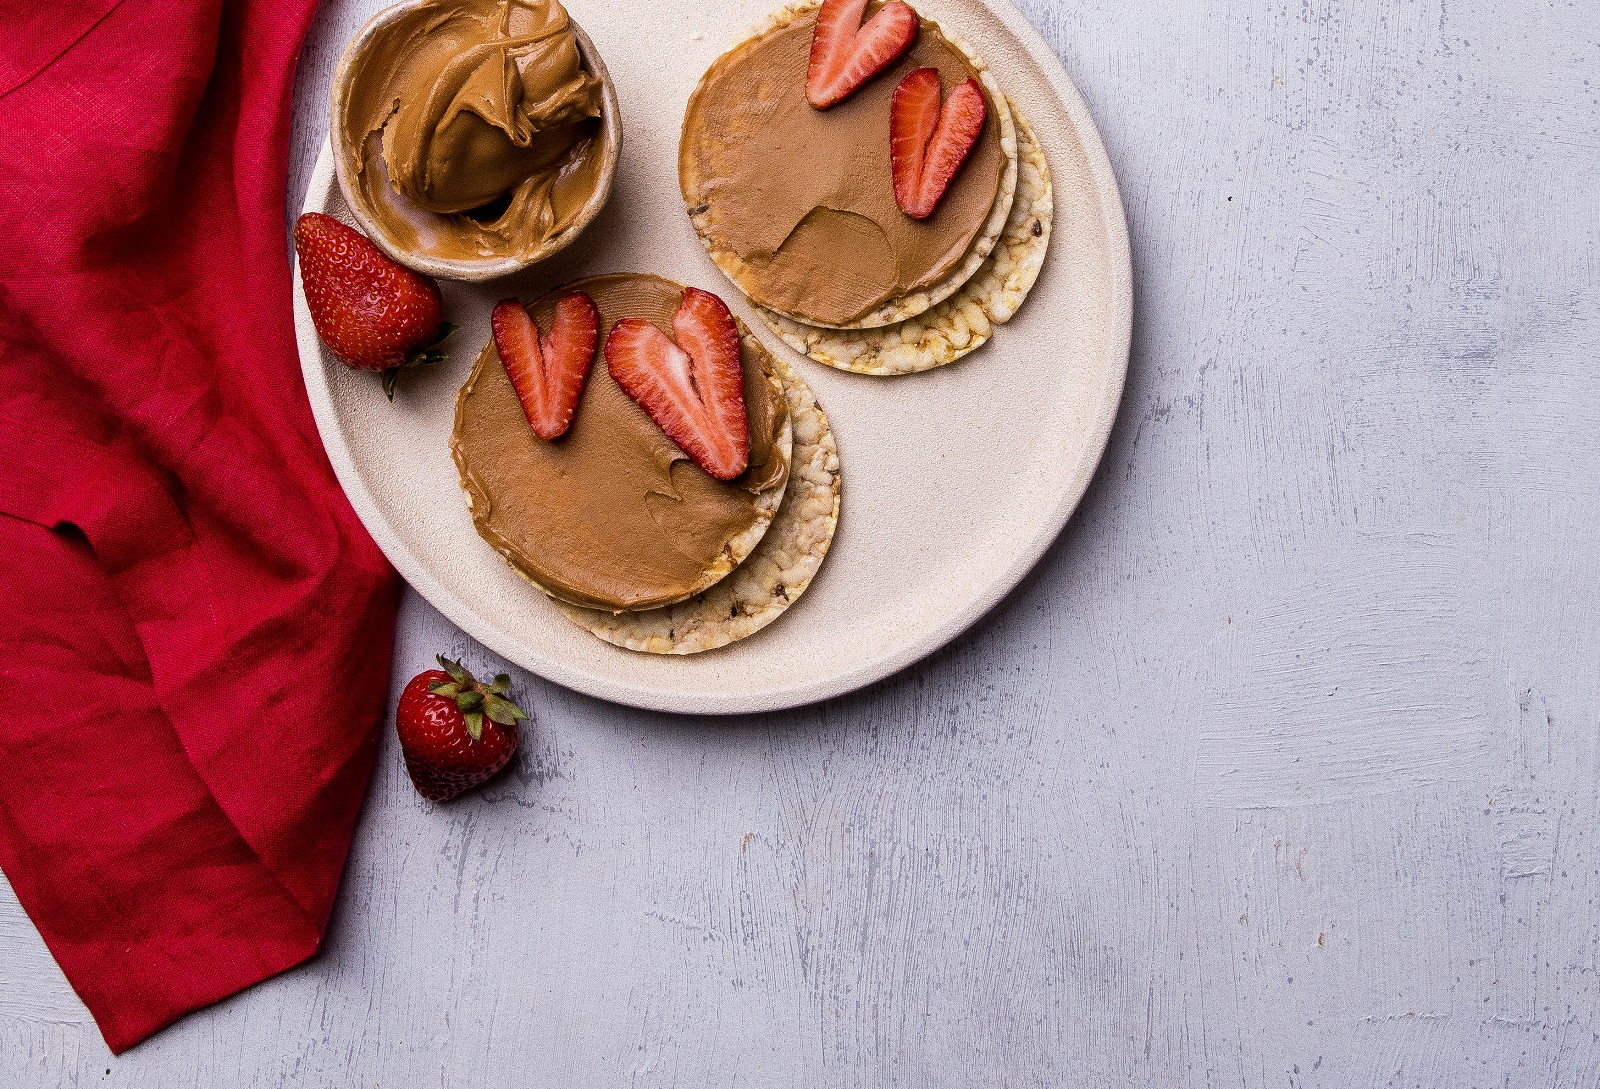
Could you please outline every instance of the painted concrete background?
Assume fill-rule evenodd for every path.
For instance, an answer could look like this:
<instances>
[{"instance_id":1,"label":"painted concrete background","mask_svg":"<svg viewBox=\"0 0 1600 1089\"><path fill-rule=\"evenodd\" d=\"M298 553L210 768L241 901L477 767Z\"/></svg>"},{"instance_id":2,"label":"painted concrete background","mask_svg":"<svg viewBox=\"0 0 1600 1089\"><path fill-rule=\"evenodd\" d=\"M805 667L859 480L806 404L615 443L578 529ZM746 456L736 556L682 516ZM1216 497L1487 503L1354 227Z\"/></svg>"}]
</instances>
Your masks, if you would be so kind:
<instances>
[{"instance_id":1,"label":"painted concrete background","mask_svg":"<svg viewBox=\"0 0 1600 1089\"><path fill-rule=\"evenodd\" d=\"M1134 243L1137 308L1131 380L1107 457L1083 508L1038 570L994 615L944 653L869 692L801 712L714 724L621 710L518 676L538 722L515 773L446 810L417 798L387 737L325 953L316 961L187 1021L114 1061L7 890L0 902L0 1084L52 1086L627 1086L1576 1087L1600 1085L1600 206L1600 11L1594 3L1023 0L1094 109L1123 187ZM369 4L346 0L323 11L301 74L294 194L310 171L331 62ZM396 678L404 680L442 650L495 666L413 595L406 601Z\"/></svg>"}]
</instances>

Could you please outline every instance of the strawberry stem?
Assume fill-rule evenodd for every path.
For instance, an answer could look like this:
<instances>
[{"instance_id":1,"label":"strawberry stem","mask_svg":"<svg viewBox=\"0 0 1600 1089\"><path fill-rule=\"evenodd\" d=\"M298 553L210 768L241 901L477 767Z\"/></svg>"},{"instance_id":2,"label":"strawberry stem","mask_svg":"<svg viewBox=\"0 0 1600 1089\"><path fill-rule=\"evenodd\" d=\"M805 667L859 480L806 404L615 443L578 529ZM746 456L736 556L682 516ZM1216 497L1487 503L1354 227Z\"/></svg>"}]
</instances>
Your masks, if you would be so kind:
<instances>
[{"instance_id":1,"label":"strawberry stem","mask_svg":"<svg viewBox=\"0 0 1600 1089\"><path fill-rule=\"evenodd\" d=\"M430 692L445 698L453 699L462 714L470 736L475 742L481 739L483 721L485 717L503 726L511 726L528 715L502 695L510 689L510 677L506 674L498 674L491 685L481 684L461 663L439 655L436 660L451 678L449 682L435 682L428 687Z\"/></svg>"},{"instance_id":2,"label":"strawberry stem","mask_svg":"<svg viewBox=\"0 0 1600 1089\"><path fill-rule=\"evenodd\" d=\"M398 366L386 369L381 372L382 387L389 401L394 400L399 375L402 369L408 367L440 363L447 358L446 353L437 349L441 342L459 327L453 323L442 322L437 336L429 344L413 349L404 362Z\"/></svg>"},{"instance_id":3,"label":"strawberry stem","mask_svg":"<svg viewBox=\"0 0 1600 1089\"><path fill-rule=\"evenodd\" d=\"M442 322L437 336L429 343L413 350L403 365L408 366L441 362L447 355L442 351L438 350L441 343L459 327L453 323Z\"/></svg>"}]
</instances>

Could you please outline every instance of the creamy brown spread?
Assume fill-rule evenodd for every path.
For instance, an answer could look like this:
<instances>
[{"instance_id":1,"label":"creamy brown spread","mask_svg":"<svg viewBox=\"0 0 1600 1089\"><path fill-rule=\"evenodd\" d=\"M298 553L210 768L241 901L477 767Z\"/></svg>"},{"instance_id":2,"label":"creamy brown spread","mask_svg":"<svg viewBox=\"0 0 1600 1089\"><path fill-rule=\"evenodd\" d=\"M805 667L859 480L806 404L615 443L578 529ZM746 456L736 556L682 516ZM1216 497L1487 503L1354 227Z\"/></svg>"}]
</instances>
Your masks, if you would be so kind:
<instances>
[{"instance_id":1,"label":"creamy brown spread","mask_svg":"<svg viewBox=\"0 0 1600 1089\"><path fill-rule=\"evenodd\" d=\"M587 279L554 291L528 306L540 329L549 332L557 300L572 289L588 292L600 312L600 350L568 432L553 442L533 434L491 339L459 394L452 448L480 535L544 589L572 603L615 611L651 608L682 600L703 587L704 578L733 540L758 522L757 495L787 481L788 451L780 448L789 414L782 394L769 378L764 350L747 342L743 350L750 467L735 481L719 482L695 465L609 376L602 349L614 323L625 317L644 318L672 337L672 319L681 301L683 287L652 275L614 275Z\"/></svg>"},{"instance_id":2,"label":"creamy brown spread","mask_svg":"<svg viewBox=\"0 0 1600 1089\"><path fill-rule=\"evenodd\" d=\"M599 139L602 93L601 81L585 70L571 22L558 0L427 0L377 31L350 70L342 118L336 118L336 136L352 150L360 196L392 242L410 252L453 261L522 256L568 227L600 183L602 164Z\"/></svg>"},{"instance_id":3,"label":"creamy brown spread","mask_svg":"<svg viewBox=\"0 0 1600 1089\"><path fill-rule=\"evenodd\" d=\"M680 182L693 216L704 206L712 248L731 251L746 266L736 280L754 301L805 321L840 326L861 318L885 301L937 283L961 261L984 224L997 197L1006 162L992 100L984 131L934 215L917 222L900 212L894 197L889 147L889 111L894 88L911 69L937 66L946 90L975 74L967 58L926 19L909 54L846 100L826 111L813 110L805 98L805 81L815 20L814 12L737 47L711 66L689 105L680 146Z\"/></svg>"}]
</instances>

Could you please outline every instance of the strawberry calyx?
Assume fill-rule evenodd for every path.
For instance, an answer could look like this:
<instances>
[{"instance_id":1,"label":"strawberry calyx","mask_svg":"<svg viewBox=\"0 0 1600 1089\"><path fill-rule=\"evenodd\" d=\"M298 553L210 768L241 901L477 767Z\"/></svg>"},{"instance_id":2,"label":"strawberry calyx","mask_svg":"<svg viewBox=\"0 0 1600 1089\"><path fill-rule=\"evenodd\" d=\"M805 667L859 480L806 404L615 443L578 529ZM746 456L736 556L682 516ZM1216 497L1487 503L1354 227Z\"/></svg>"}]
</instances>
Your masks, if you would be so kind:
<instances>
[{"instance_id":1,"label":"strawberry calyx","mask_svg":"<svg viewBox=\"0 0 1600 1089\"><path fill-rule=\"evenodd\" d=\"M446 353L439 349L440 344L459 327L451 322L443 322L436 337L429 343L413 349L402 364L382 370L380 374L383 389L389 401L393 402L399 374L404 368L442 362L446 357Z\"/></svg>"},{"instance_id":2,"label":"strawberry calyx","mask_svg":"<svg viewBox=\"0 0 1600 1089\"><path fill-rule=\"evenodd\" d=\"M512 726L520 719L528 718L526 714L504 697L511 685L510 676L498 673L489 685L481 684L461 663L438 655L437 660L451 680L431 683L428 692L444 698L453 699L463 715L467 731L474 742L481 740L484 717L501 725Z\"/></svg>"}]
</instances>

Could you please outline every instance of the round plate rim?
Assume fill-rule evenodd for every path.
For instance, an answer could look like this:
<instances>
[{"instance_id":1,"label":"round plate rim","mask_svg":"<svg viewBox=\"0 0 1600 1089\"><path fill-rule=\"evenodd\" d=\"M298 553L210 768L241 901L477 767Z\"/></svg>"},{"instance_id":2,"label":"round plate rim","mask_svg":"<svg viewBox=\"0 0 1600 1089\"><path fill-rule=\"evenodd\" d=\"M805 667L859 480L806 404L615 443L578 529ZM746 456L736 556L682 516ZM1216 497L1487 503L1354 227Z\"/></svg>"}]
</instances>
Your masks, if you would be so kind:
<instances>
[{"instance_id":1,"label":"round plate rim","mask_svg":"<svg viewBox=\"0 0 1600 1089\"><path fill-rule=\"evenodd\" d=\"M444 586L391 529L386 515L373 499L344 440L319 344L307 321L296 321L297 344L313 415L335 473L362 523L403 578L456 626L505 659L561 686L607 701L648 710L693 714L748 714L801 707L856 691L894 674L946 646L999 604L1026 576L1060 534L1085 494L1107 445L1126 380L1132 329L1131 251L1124 208L1107 153L1084 100L1053 50L1007 0L978 0L1009 30L1046 75L1082 146L1089 168L1090 188L1098 200L1109 251L1110 325L1107 358L1101 362L1105 379L1079 461L1066 476L1056 505L1033 535L945 621L878 656L821 678L750 693L660 691L577 668L554 657L531 655ZM325 140L305 194L302 211L320 210L322 194L334 184L332 144ZM296 318L305 308L297 261L293 269Z\"/></svg>"}]
</instances>

